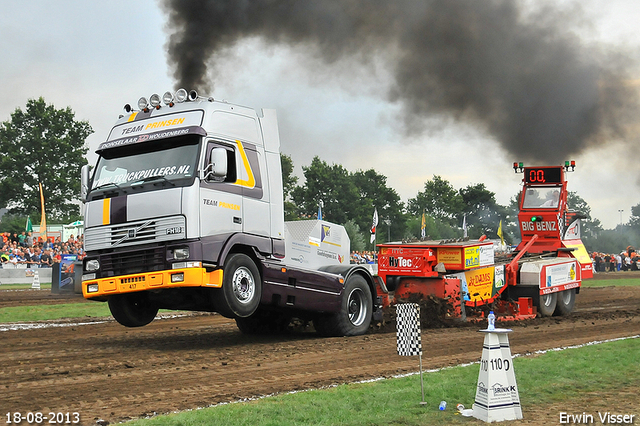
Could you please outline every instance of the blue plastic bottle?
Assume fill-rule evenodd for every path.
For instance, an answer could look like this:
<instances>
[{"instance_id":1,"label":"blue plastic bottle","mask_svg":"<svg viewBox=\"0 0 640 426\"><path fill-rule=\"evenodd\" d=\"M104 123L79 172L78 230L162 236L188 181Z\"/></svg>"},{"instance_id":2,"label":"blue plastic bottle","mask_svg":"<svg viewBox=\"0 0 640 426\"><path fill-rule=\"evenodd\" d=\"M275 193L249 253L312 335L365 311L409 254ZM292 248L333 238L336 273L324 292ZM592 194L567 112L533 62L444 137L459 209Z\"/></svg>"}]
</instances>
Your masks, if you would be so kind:
<instances>
[{"instance_id":1,"label":"blue plastic bottle","mask_svg":"<svg viewBox=\"0 0 640 426\"><path fill-rule=\"evenodd\" d=\"M488 325L487 330L493 331L494 329L495 331L495 315L493 311L490 311L490 312L487 318L488 320Z\"/></svg>"}]
</instances>

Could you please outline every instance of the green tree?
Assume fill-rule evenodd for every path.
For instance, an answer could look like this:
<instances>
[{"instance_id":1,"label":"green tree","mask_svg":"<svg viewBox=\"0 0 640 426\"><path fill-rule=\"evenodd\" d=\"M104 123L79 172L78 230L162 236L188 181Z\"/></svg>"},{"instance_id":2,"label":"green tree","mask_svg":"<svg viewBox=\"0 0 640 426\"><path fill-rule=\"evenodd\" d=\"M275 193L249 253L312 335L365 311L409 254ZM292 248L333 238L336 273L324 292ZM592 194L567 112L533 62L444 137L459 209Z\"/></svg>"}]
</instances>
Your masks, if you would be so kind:
<instances>
[{"instance_id":1,"label":"green tree","mask_svg":"<svg viewBox=\"0 0 640 426\"><path fill-rule=\"evenodd\" d=\"M437 175L434 175L432 180L426 182L423 191L419 192L415 198L409 199L407 209L410 214L421 217L422 213L425 212L435 219L448 223L451 226L460 226L457 222L459 215L464 209L464 202L458 191L453 187L451 183Z\"/></svg>"},{"instance_id":2,"label":"green tree","mask_svg":"<svg viewBox=\"0 0 640 426\"><path fill-rule=\"evenodd\" d=\"M497 233L500 221L503 220L503 233L507 242L510 242L505 231L505 223L509 221L509 210L505 207L498 204L495 199L495 194L487 189L484 184L476 184L467 186L459 191L463 204L463 214L458 216L458 222L462 222L462 215L466 215L466 221L468 229L468 236L472 238L478 238L484 234L491 238L498 238Z\"/></svg>"},{"instance_id":3,"label":"green tree","mask_svg":"<svg viewBox=\"0 0 640 426\"><path fill-rule=\"evenodd\" d=\"M436 219L425 213L425 238L428 240L433 240L457 238L461 237L460 230L449 225L449 223ZM409 216L407 220L407 228L404 238L406 240L421 239L422 229L422 216L419 217Z\"/></svg>"},{"instance_id":4,"label":"green tree","mask_svg":"<svg viewBox=\"0 0 640 426\"><path fill-rule=\"evenodd\" d=\"M37 217L40 210L40 200L39 183L42 183L47 217L51 220L67 220L79 218L79 206L72 201L79 198L80 184L80 168L88 162L84 157L87 151L85 140L93 131L87 122L75 120L75 115L70 108L57 109L52 105L47 105L42 97L36 100L27 100L26 111L17 108L11 115L11 120L0 124L0 151L4 154L0 160L0 204L7 207L10 214Z\"/></svg>"},{"instance_id":5,"label":"green tree","mask_svg":"<svg viewBox=\"0 0 640 426\"><path fill-rule=\"evenodd\" d=\"M0 221L1 223L0 228L1 232L5 232L16 233L20 234L23 230L24 232L27 219L27 216L21 216L8 214L4 214ZM34 226L34 230L38 230L38 226Z\"/></svg>"},{"instance_id":6,"label":"green tree","mask_svg":"<svg viewBox=\"0 0 640 426\"><path fill-rule=\"evenodd\" d=\"M320 159L316 156L308 167L302 167L305 178L305 185L294 187L291 192L293 200L302 218L314 217L321 199L323 203L323 219L336 223L345 225L348 221L352 221L357 226L358 232L365 233L368 245L369 236L368 232L372 223L373 212L377 208L379 220L377 241L385 241L390 238L401 239L405 233L406 223L406 218L403 210L404 206L395 190L388 187L386 176L379 174L373 169L351 173L340 165L330 165Z\"/></svg>"},{"instance_id":7,"label":"green tree","mask_svg":"<svg viewBox=\"0 0 640 426\"><path fill-rule=\"evenodd\" d=\"M521 241L520 226L518 219L519 208L520 192L511 197L509 204L506 208L506 221L503 221L503 232L506 240L508 235L510 244L517 244Z\"/></svg>"},{"instance_id":8,"label":"green tree","mask_svg":"<svg viewBox=\"0 0 640 426\"><path fill-rule=\"evenodd\" d=\"M290 156L280 153L281 163L284 204L284 218L288 221L298 219L298 210L296 205L292 201L292 193L297 184L298 178L293 174L294 168L293 162Z\"/></svg>"},{"instance_id":9,"label":"green tree","mask_svg":"<svg viewBox=\"0 0 640 426\"><path fill-rule=\"evenodd\" d=\"M339 224L344 224L351 218L356 216L357 206L354 201L358 199L358 191L352 179L350 179L349 172L340 165L329 165L316 156L308 167L302 167L305 178L305 185L296 187L293 191L292 196L294 201L300 210L302 217L314 217L318 210L319 202L323 201L323 219Z\"/></svg>"},{"instance_id":10,"label":"green tree","mask_svg":"<svg viewBox=\"0 0 640 426\"><path fill-rule=\"evenodd\" d=\"M345 230L350 239L350 251L361 251L366 250L368 243L369 243L368 236L367 237L361 232L360 228L354 220L348 220L344 225Z\"/></svg>"},{"instance_id":11,"label":"green tree","mask_svg":"<svg viewBox=\"0 0 640 426\"><path fill-rule=\"evenodd\" d=\"M578 212L585 216L581 221L581 238L588 250L592 251L597 242L596 241L603 230L600 220L591 217L591 210L586 201L575 192L569 190L567 197L567 206L569 210Z\"/></svg>"},{"instance_id":12,"label":"green tree","mask_svg":"<svg viewBox=\"0 0 640 426\"><path fill-rule=\"evenodd\" d=\"M640 232L640 203L631 208L631 216L628 224L632 228L639 232Z\"/></svg>"},{"instance_id":13,"label":"green tree","mask_svg":"<svg viewBox=\"0 0 640 426\"><path fill-rule=\"evenodd\" d=\"M354 218L361 229L366 230L370 229L372 222L374 209L377 209L379 218L377 242L384 241L401 239L404 233L406 225L406 219L403 213L404 206L395 190L387 187L387 177L378 173L372 169L364 171L357 171L351 175L360 197L353 201L357 206Z\"/></svg>"}]
</instances>

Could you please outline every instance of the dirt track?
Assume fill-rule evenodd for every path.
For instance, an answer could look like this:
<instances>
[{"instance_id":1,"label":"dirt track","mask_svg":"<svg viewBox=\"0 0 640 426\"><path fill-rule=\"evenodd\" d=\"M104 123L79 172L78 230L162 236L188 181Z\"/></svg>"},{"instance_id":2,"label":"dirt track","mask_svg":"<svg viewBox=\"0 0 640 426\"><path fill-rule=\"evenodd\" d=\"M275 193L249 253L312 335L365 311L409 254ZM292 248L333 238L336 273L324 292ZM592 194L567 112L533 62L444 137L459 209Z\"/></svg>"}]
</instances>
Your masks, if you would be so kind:
<instances>
[{"instance_id":1,"label":"dirt track","mask_svg":"<svg viewBox=\"0 0 640 426\"><path fill-rule=\"evenodd\" d=\"M109 318L102 321L88 320L86 325L65 324L61 327L0 331L0 410L4 424L7 411L80 412L83 425L93 425L99 419L114 422L137 417L204 406L249 397L416 371L418 361L413 357L401 357L396 354L396 337L394 331L349 338L318 338L313 334L305 332L273 337L243 336L231 321L217 315L199 314L191 316L156 320L148 326L136 329L126 329ZM640 287L607 287L603 288L583 288L577 298L575 313L565 319L548 318L508 324L514 331L510 336L512 353L528 353L538 350L640 334ZM483 336L477 332L478 324L463 327L423 330L424 368L429 369L479 360ZM70 303L69 299L51 296L48 291L11 291L1 290L0 307L28 304ZM516 424L558 424L557 410L549 407L533 412L534 408L524 407L525 419ZM608 396L613 401L606 408L630 406L627 412L638 413L636 391ZM576 409L581 412L587 408L582 400ZM591 396L599 403L607 396ZM78 299L71 299L79 303L93 303Z\"/></svg>"}]
</instances>

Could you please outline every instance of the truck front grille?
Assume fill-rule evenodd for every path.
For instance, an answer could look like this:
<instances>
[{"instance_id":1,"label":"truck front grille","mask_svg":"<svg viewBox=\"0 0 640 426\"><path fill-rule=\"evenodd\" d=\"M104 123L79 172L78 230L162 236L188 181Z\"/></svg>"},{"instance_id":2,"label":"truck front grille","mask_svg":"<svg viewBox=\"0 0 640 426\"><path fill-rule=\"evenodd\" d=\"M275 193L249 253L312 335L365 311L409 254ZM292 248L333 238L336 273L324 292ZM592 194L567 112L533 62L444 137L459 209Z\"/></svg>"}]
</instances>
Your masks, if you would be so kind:
<instances>
[{"instance_id":1,"label":"truck front grille","mask_svg":"<svg viewBox=\"0 0 640 426\"><path fill-rule=\"evenodd\" d=\"M186 221L184 216L170 216L172 217L157 218L149 220L133 221L122 224L118 224L87 228L84 235L85 248L88 252L99 250L137 245L182 239L186 238Z\"/></svg>"},{"instance_id":2,"label":"truck front grille","mask_svg":"<svg viewBox=\"0 0 640 426\"><path fill-rule=\"evenodd\" d=\"M159 247L135 251L114 253L102 255L100 257L101 268L104 274L111 276L116 276L155 271L159 271L165 269L165 254L166 250L164 246Z\"/></svg>"}]
</instances>

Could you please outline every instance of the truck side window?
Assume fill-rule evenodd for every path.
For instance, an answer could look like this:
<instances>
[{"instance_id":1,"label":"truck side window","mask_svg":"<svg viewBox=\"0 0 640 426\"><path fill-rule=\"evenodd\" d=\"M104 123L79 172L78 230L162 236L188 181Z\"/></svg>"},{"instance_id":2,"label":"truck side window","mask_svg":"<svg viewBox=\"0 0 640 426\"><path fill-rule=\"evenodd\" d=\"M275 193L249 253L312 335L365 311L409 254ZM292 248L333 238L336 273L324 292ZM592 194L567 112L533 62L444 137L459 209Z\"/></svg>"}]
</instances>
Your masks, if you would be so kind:
<instances>
[{"instance_id":1,"label":"truck side window","mask_svg":"<svg viewBox=\"0 0 640 426\"><path fill-rule=\"evenodd\" d=\"M210 163L211 157L211 153L214 148L224 148L227 152L227 176L223 182L227 182L231 183L236 182L237 178L237 170L235 156L235 151L233 147L221 143L213 142L209 142L207 148L206 160L206 164Z\"/></svg>"}]
</instances>

